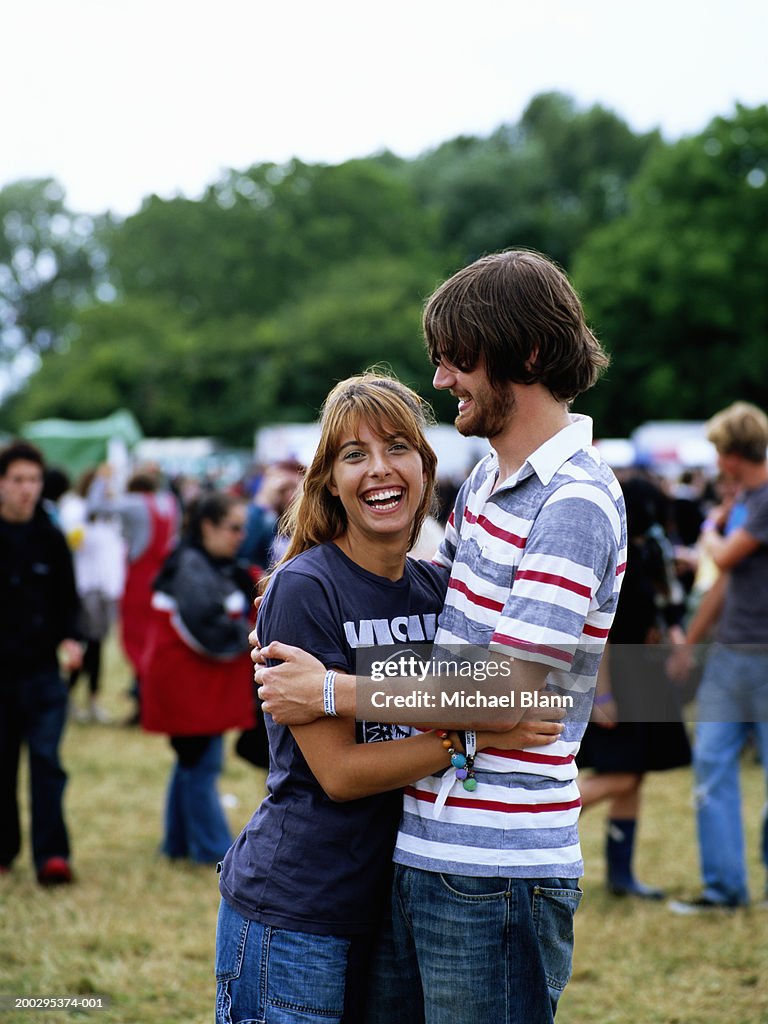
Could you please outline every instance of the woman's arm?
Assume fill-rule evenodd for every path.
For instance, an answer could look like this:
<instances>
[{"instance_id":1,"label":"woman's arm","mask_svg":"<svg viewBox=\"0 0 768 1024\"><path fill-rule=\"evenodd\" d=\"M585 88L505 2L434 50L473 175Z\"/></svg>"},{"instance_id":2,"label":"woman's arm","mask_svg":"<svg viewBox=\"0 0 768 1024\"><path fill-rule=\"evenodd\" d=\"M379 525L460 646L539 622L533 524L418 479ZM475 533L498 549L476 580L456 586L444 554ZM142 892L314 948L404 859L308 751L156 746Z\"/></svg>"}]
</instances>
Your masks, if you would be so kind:
<instances>
[{"instance_id":1,"label":"woman's arm","mask_svg":"<svg viewBox=\"0 0 768 1024\"><path fill-rule=\"evenodd\" d=\"M437 733L431 731L399 740L361 744L356 743L354 723L348 720L325 718L306 725L291 727L291 732L316 779L331 800L343 802L403 787L448 766L451 758ZM547 729L548 739L539 742L553 742L564 729L559 723L536 723L522 724L504 733L477 732L477 746L479 750L489 747L506 750L528 745L532 725ZM459 738L452 734L455 749L462 750Z\"/></svg>"}]
</instances>

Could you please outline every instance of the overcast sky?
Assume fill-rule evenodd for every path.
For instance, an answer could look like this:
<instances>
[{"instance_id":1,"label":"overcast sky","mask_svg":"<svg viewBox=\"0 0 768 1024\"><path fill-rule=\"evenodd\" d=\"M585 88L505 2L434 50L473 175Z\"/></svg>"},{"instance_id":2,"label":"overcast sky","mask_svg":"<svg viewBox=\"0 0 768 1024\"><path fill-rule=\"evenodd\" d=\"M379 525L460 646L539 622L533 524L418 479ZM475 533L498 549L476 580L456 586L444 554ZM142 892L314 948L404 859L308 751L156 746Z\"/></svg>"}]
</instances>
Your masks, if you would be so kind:
<instances>
[{"instance_id":1,"label":"overcast sky","mask_svg":"<svg viewBox=\"0 0 768 1024\"><path fill-rule=\"evenodd\" d=\"M224 169L291 158L334 163L387 148L409 157L460 133L487 134L503 122L516 122L532 95L554 88L571 94L581 106L600 102L625 117L636 131L660 127L668 139L702 130L713 115L730 113L736 100L751 106L768 101L768 4L763 0L575 0L337 0L271 0L5 0L2 13L0 186L23 177L55 176L66 188L68 205L77 211L132 213L147 193L196 195Z\"/></svg>"}]
</instances>

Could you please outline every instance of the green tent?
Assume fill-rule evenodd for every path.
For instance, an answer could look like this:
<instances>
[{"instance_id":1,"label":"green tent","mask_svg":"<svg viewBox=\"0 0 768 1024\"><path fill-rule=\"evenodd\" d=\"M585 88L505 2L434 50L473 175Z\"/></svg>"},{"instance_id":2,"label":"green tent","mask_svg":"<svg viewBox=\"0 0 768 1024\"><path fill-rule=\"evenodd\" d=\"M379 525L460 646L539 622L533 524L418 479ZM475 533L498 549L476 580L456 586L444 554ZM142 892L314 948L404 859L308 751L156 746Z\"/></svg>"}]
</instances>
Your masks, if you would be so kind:
<instances>
[{"instance_id":1,"label":"green tent","mask_svg":"<svg viewBox=\"0 0 768 1024\"><path fill-rule=\"evenodd\" d=\"M131 412L121 409L102 420L76 421L60 419L47 419L30 422L21 427L21 435L42 449L49 466L58 466L74 476L107 460L115 444L124 451L131 449L143 436L140 426Z\"/></svg>"}]
</instances>

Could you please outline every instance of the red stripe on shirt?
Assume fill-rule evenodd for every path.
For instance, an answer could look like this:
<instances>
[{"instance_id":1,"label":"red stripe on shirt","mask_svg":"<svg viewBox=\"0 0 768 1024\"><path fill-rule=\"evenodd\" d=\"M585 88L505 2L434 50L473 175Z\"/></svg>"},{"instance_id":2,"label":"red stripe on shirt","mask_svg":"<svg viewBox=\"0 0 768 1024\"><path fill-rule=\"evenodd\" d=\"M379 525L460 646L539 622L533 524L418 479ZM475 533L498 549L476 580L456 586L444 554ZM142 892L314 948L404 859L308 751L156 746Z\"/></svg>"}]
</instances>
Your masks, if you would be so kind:
<instances>
[{"instance_id":1,"label":"red stripe on shirt","mask_svg":"<svg viewBox=\"0 0 768 1024\"><path fill-rule=\"evenodd\" d=\"M526 750L520 750L512 749L504 750L490 747L482 749L481 754L487 754L502 758L521 761L530 763L545 764L555 766L560 766L573 763L574 759L574 755L557 756L537 753Z\"/></svg>"},{"instance_id":2,"label":"red stripe on shirt","mask_svg":"<svg viewBox=\"0 0 768 1024\"><path fill-rule=\"evenodd\" d=\"M625 572L627 563L625 562L618 565L616 569L616 577L622 574Z\"/></svg>"},{"instance_id":3,"label":"red stripe on shirt","mask_svg":"<svg viewBox=\"0 0 768 1024\"><path fill-rule=\"evenodd\" d=\"M471 603L499 612L503 611L504 605L503 603L481 596L473 591L462 581L451 577L447 588L456 590L463 594Z\"/></svg>"},{"instance_id":4,"label":"red stripe on shirt","mask_svg":"<svg viewBox=\"0 0 768 1024\"><path fill-rule=\"evenodd\" d=\"M591 588L559 575L533 570L517 570L514 580L525 579L552 585L567 590L584 597L591 597Z\"/></svg>"},{"instance_id":5,"label":"red stripe on shirt","mask_svg":"<svg viewBox=\"0 0 768 1024\"><path fill-rule=\"evenodd\" d=\"M522 650L535 654L540 654L557 659L570 667L573 660L573 655L557 648L541 644L536 644L524 641L502 634L494 633L492 637L491 643L496 643Z\"/></svg>"},{"instance_id":6,"label":"red stripe on shirt","mask_svg":"<svg viewBox=\"0 0 768 1024\"><path fill-rule=\"evenodd\" d=\"M446 801L446 806L460 807L479 810L484 810L507 813L550 813L575 809L581 806L581 798L566 802L531 804L510 804L498 801L449 796ZM419 791L409 785L405 790L405 795L427 803L436 803L437 793Z\"/></svg>"},{"instance_id":7,"label":"red stripe on shirt","mask_svg":"<svg viewBox=\"0 0 768 1024\"><path fill-rule=\"evenodd\" d=\"M610 630L606 628L599 628L585 623L582 633L586 635L598 638L607 638L610 632Z\"/></svg>"},{"instance_id":8,"label":"red stripe on shirt","mask_svg":"<svg viewBox=\"0 0 768 1024\"><path fill-rule=\"evenodd\" d=\"M476 516L465 506L464 515L466 520L471 524L477 524L488 533L496 537L506 541L521 549L525 547L526 539L509 531L504 530L497 526L484 515Z\"/></svg>"}]
</instances>

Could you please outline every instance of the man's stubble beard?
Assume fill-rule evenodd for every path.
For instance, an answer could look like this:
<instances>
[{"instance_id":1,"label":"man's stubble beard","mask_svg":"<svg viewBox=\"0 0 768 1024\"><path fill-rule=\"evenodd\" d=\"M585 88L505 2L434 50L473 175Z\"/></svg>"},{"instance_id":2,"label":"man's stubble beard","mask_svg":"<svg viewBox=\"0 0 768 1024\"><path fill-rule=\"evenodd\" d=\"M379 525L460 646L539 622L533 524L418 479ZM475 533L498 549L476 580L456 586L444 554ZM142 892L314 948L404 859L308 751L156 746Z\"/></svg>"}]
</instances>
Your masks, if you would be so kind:
<instances>
[{"instance_id":1,"label":"man's stubble beard","mask_svg":"<svg viewBox=\"0 0 768 1024\"><path fill-rule=\"evenodd\" d=\"M459 433L466 437L474 436L492 440L507 428L516 408L513 392L489 386L479 401L473 394L473 413L468 417L464 417L460 414L456 417L454 424ZM462 424L462 418L467 421Z\"/></svg>"}]
</instances>

